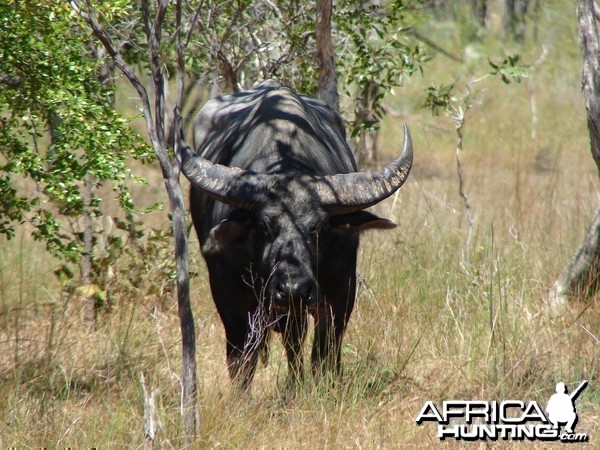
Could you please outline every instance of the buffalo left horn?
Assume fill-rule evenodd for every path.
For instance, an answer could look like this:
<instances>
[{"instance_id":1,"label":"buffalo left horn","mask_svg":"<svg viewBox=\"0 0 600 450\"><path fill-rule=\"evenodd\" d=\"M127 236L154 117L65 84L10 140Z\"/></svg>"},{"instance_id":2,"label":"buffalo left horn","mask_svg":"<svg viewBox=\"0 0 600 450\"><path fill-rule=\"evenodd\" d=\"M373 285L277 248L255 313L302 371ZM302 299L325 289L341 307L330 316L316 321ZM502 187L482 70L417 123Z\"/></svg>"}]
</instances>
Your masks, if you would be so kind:
<instances>
[{"instance_id":1,"label":"buffalo left horn","mask_svg":"<svg viewBox=\"0 0 600 450\"><path fill-rule=\"evenodd\" d=\"M398 158L388 165L380 172L375 173L365 172L359 172L319 177L314 178L314 186L323 205L330 214L345 214L365 209L376 204L390 196L400 188L406 180L412 167L413 155L413 148L411 136L408 127L404 124L404 143L402 151Z\"/></svg>"}]
</instances>

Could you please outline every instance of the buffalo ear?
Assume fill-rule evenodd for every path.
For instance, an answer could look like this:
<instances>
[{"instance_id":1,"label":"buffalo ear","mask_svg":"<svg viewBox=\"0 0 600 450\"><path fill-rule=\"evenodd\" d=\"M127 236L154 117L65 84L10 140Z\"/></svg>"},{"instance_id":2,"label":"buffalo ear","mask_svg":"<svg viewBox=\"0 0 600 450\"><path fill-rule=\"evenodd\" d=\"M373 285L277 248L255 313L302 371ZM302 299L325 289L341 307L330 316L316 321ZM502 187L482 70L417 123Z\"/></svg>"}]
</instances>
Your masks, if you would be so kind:
<instances>
[{"instance_id":1,"label":"buffalo ear","mask_svg":"<svg viewBox=\"0 0 600 450\"><path fill-rule=\"evenodd\" d=\"M389 220L381 218L371 213L364 211L359 211L354 213L331 216L330 221L330 226L341 231L356 231L360 232L372 229L392 229L396 227L395 223Z\"/></svg>"},{"instance_id":2,"label":"buffalo ear","mask_svg":"<svg viewBox=\"0 0 600 450\"><path fill-rule=\"evenodd\" d=\"M208 254L217 253L228 247L244 240L249 236L253 221L251 215L242 210L234 210L231 215L212 228L207 238L202 247L203 253Z\"/></svg>"}]
</instances>

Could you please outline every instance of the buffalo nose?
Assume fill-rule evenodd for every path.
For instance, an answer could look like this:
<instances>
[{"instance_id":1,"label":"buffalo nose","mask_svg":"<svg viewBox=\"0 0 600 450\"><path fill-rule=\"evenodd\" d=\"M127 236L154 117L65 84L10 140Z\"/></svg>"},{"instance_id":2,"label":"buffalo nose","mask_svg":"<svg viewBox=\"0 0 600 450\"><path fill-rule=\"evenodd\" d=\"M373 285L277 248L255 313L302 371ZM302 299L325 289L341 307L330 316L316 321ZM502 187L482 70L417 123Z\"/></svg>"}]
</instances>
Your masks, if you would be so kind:
<instances>
[{"instance_id":1,"label":"buffalo nose","mask_svg":"<svg viewBox=\"0 0 600 450\"><path fill-rule=\"evenodd\" d=\"M299 301L304 305L310 305L313 301L313 284L310 280L294 282L288 282L278 283L275 294L275 301L279 304L288 304L289 301Z\"/></svg>"}]
</instances>

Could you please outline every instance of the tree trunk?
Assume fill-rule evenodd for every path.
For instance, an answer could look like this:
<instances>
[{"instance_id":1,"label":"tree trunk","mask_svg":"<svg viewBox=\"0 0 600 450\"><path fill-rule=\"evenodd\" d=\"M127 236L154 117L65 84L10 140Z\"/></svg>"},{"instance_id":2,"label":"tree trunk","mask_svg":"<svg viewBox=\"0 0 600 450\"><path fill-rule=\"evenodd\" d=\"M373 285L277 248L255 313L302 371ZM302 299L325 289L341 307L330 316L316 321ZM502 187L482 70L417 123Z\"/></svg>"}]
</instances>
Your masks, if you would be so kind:
<instances>
[{"instance_id":1,"label":"tree trunk","mask_svg":"<svg viewBox=\"0 0 600 450\"><path fill-rule=\"evenodd\" d=\"M355 147L355 154L357 158L358 167L362 169L375 167L377 164L376 131L367 129L377 122L372 110L372 100L373 94L377 95L378 86L372 79L362 90L355 101L355 119L357 126L361 127Z\"/></svg>"},{"instance_id":2,"label":"tree trunk","mask_svg":"<svg viewBox=\"0 0 600 450\"><path fill-rule=\"evenodd\" d=\"M600 207L596 213L588 230L574 257L563 270L559 278L555 283L553 288L557 297L561 301L566 298L589 298L595 294L600 286L599 280L600 270Z\"/></svg>"},{"instance_id":3,"label":"tree trunk","mask_svg":"<svg viewBox=\"0 0 600 450\"><path fill-rule=\"evenodd\" d=\"M577 7L578 24L582 42L584 61L583 60L582 84L587 114L587 119L592 155L600 172L600 66L599 62L600 46L594 11L594 0L578 0ZM577 297L590 298L597 292L600 286L598 278L600 274L600 207L574 257L566 266L553 288L558 298L572 298Z\"/></svg>"},{"instance_id":4,"label":"tree trunk","mask_svg":"<svg viewBox=\"0 0 600 450\"><path fill-rule=\"evenodd\" d=\"M596 26L596 18L594 12L594 0L579 0L577 9L578 17L579 29L581 37L584 57L582 75L582 88L584 95L590 139L591 152L600 174L600 63L600 45L599 38Z\"/></svg>"},{"instance_id":5,"label":"tree trunk","mask_svg":"<svg viewBox=\"0 0 600 450\"><path fill-rule=\"evenodd\" d=\"M94 235L92 209L93 194L97 180L94 175L87 173L84 177L82 186L83 208L83 253L80 265L81 269L82 285L88 287L87 292L91 292L90 288L94 281L92 271L93 271L94 251ZM115 96L114 98L114 85L112 73L114 68L114 63L111 58L106 58L106 51L103 46L99 46L90 43L90 50L97 60L103 62L98 66L97 79L109 93L111 91L110 100L111 105L114 109ZM91 295L85 296L82 300L82 305L83 321L87 328L91 330L95 329L96 321L96 295L92 292Z\"/></svg>"},{"instance_id":6,"label":"tree trunk","mask_svg":"<svg viewBox=\"0 0 600 450\"><path fill-rule=\"evenodd\" d=\"M337 86L337 79L335 71L335 67L334 52L331 35L332 0L317 0L316 42L317 50L317 57L319 64L318 95L323 100L330 105L337 111L339 111L339 96Z\"/></svg>"},{"instance_id":7,"label":"tree trunk","mask_svg":"<svg viewBox=\"0 0 600 450\"><path fill-rule=\"evenodd\" d=\"M177 296L182 342L182 403L181 408L183 423L184 443L187 448L198 431L199 417L197 406L197 398L195 330L193 314L191 310L188 259L188 248L184 200L179 181L179 166L176 160L170 160L167 150L165 127L165 115L166 111L165 96L166 88L162 70L160 49L163 30L163 22L169 5L169 1L161 1L155 5L156 11L151 14L149 0L141 1L141 12L148 43L148 54L151 79L150 84L154 92L154 108L152 108L148 91L131 67L124 60L111 37L98 21L97 12L88 2L83 3L71 0L71 5L89 24L94 34L98 38L114 61L116 65L127 78L138 93L149 137L160 165L169 201L172 217L175 256L177 269ZM181 44L181 1L177 0L176 5L177 22L178 70L182 71L183 63L183 48ZM180 91L183 90L183 73L181 76ZM178 118L178 130L182 119Z\"/></svg>"},{"instance_id":8,"label":"tree trunk","mask_svg":"<svg viewBox=\"0 0 600 450\"><path fill-rule=\"evenodd\" d=\"M472 11L475 19L481 27L486 27L487 12L488 10L487 0L471 0Z\"/></svg>"},{"instance_id":9,"label":"tree trunk","mask_svg":"<svg viewBox=\"0 0 600 450\"><path fill-rule=\"evenodd\" d=\"M503 25L505 32L507 36L513 36L515 27L515 7L514 9L515 0L505 0L505 9L503 21Z\"/></svg>"},{"instance_id":10,"label":"tree trunk","mask_svg":"<svg viewBox=\"0 0 600 450\"><path fill-rule=\"evenodd\" d=\"M84 250L80 266L81 266L82 285L88 287L87 291L89 292L89 287L92 283L93 232L91 206L94 183L94 176L88 173L84 177L82 189L83 205L83 244ZM95 295L91 294L82 299L82 307L83 321L87 328L91 330L95 329L96 312Z\"/></svg>"},{"instance_id":11,"label":"tree trunk","mask_svg":"<svg viewBox=\"0 0 600 450\"><path fill-rule=\"evenodd\" d=\"M505 13L503 23L506 35L520 41L524 39L525 35L525 18L529 5L529 0L505 0Z\"/></svg>"},{"instance_id":12,"label":"tree trunk","mask_svg":"<svg viewBox=\"0 0 600 450\"><path fill-rule=\"evenodd\" d=\"M363 130L359 136L355 146L355 152L359 169L363 170L376 168L378 165L377 144L378 138L378 130Z\"/></svg>"}]
</instances>

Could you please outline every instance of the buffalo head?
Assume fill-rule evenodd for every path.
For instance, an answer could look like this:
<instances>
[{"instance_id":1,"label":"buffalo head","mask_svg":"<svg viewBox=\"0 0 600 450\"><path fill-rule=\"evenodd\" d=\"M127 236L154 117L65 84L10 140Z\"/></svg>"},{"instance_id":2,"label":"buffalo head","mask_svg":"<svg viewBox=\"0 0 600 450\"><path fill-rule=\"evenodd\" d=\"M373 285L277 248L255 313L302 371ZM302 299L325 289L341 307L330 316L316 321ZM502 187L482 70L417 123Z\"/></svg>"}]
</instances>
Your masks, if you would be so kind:
<instances>
[{"instance_id":1,"label":"buffalo head","mask_svg":"<svg viewBox=\"0 0 600 450\"><path fill-rule=\"evenodd\" d=\"M408 127L404 126L404 145L400 156L379 172L355 172L322 176L307 175L295 173L261 173L213 163L197 154L177 136L176 152L184 174L196 188L210 198L234 208L234 213L212 228L203 246L203 253L217 252L231 243L244 239L253 247L250 252L256 256L254 269L263 281L265 298L271 300L274 307L280 310L314 309L322 304L318 278L320 256L321 251L335 251L335 235L356 233L367 229L396 227L393 222L378 217L363 210L392 195L406 180L411 168L413 156L412 142Z\"/></svg>"}]
</instances>

